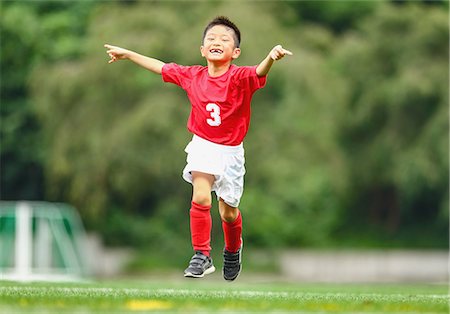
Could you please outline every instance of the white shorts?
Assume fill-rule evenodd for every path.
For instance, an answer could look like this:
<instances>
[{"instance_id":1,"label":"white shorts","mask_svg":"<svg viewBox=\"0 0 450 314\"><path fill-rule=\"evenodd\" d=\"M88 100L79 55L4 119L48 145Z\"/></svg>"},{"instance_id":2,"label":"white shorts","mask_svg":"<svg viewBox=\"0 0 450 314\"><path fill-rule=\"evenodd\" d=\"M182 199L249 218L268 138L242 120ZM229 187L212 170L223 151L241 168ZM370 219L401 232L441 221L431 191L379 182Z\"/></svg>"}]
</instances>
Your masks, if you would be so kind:
<instances>
[{"instance_id":1,"label":"white shorts","mask_svg":"<svg viewBox=\"0 0 450 314\"><path fill-rule=\"evenodd\" d=\"M210 174L215 176L215 180L212 187L212 191L216 193L217 197L223 199L225 203L233 207L238 207L243 191L245 168L245 161L243 144L236 146L229 146L214 143L194 135L192 141L186 146L185 151L187 154L187 164L183 171L183 177L187 182L192 183L192 171L196 171Z\"/></svg>"}]
</instances>

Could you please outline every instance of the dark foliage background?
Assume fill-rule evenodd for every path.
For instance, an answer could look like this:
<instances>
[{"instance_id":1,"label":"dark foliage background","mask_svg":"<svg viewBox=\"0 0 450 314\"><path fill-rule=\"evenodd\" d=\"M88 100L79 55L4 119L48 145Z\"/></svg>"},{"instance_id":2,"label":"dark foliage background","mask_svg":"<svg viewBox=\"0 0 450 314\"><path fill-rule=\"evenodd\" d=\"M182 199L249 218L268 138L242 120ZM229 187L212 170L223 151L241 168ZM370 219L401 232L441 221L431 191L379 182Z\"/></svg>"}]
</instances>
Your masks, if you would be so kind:
<instances>
[{"instance_id":1,"label":"dark foliage background","mask_svg":"<svg viewBox=\"0 0 450 314\"><path fill-rule=\"evenodd\" d=\"M385 1L361 2L345 1L257 2L193 2L149 1L2 1L1 8L1 200L33 199L68 202L78 208L87 227L101 232L108 244L172 250L189 249L188 213L191 189L180 177L185 160L184 148L190 137L185 127L189 106L185 93L175 86L163 83L161 78L125 61L108 66L103 44L107 42L170 62L185 64L205 64L199 53L202 31L208 21L218 15L228 15L243 32L242 54L236 63L240 65L258 64L274 45L280 43L295 53L277 64L271 70L267 86L254 96L252 125L245 142L247 165L246 187L241 206L244 218L246 243L256 247L403 247L429 248L448 247L449 74L448 2ZM215 215L214 238L221 242L219 216Z\"/></svg>"}]
</instances>

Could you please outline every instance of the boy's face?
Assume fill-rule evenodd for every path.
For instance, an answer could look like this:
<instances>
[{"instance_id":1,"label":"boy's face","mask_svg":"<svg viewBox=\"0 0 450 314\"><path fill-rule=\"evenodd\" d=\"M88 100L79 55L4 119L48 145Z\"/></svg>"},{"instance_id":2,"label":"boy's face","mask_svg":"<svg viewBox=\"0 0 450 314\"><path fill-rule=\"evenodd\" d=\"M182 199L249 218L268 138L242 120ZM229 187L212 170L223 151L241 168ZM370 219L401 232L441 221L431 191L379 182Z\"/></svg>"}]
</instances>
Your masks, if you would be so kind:
<instances>
[{"instance_id":1,"label":"boy's face","mask_svg":"<svg viewBox=\"0 0 450 314\"><path fill-rule=\"evenodd\" d=\"M203 44L200 48L201 54L204 57L209 61L222 61L226 62L238 58L240 54L240 48L236 47L235 41L234 39L235 35L233 29L226 27L222 25L217 25L208 30L204 38Z\"/></svg>"}]
</instances>

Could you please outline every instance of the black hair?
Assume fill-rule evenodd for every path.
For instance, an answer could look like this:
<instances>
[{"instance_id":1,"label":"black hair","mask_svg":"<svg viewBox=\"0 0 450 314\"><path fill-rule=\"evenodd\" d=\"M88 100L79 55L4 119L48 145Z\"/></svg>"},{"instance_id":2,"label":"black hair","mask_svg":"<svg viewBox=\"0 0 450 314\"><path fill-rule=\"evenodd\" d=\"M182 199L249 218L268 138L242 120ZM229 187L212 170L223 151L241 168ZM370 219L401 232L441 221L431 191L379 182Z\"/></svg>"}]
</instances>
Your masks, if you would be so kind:
<instances>
[{"instance_id":1,"label":"black hair","mask_svg":"<svg viewBox=\"0 0 450 314\"><path fill-rule=\"evenodd\" d=\"M231 28L234 32L234 36L235 46L238 47L240 46L241 36L239 28L225 16L219 16L215 18L206 26L206 27L203 34L202 43L204 40L207 32L213 27L217 25L222 25L226 27Z\"/></svg>"}]
</instances>

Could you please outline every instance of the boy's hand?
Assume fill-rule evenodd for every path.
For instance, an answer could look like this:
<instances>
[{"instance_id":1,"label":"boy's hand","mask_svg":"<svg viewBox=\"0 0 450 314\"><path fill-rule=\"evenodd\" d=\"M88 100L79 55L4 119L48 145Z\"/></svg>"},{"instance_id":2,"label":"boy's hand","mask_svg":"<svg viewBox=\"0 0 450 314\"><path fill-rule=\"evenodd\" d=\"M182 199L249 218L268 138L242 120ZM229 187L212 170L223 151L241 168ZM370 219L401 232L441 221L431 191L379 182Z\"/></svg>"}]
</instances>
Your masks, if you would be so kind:
<instances>
[{"instance_id":1,"label":"boy's hand","mask_svg":"<svg viewBox=\"0 0 450 314\"><path fill-rule=\"evenodd\" d=\"M282 59L285 55L292 55L294 54L290 51L285 49L280 45L278 45L273 48L260 64L258 65L256 69L256 73L259 77L267 75L271 68L274 62L274 61Z\"/></svg>"},{"instance_id":2,"label":"boy's hand","mask_svg":"<svg viewBox=\"0 0 450 314\"><path fill-rule=\"evenodd\" d=\"M119 60L126 59L130 56L128 56L129 50L115 46L109 45L110 44L105 44L104 47L108 49L106 52L110 57L111 58L108 63L112 63Z\"/></svg>"},{"instance_id":3,"label":"boy's hand","mask_svg":"<svg viewBox=\"0 0 450 314\"><path fill-rule=\"evenodd\" d=\"M285 55L293 55L293 53L291 51L284 49L281 45L277 45L271 50L269 54L272 60L274 60L274 61L282 59Z\"/></svg>"}]
</instances>

